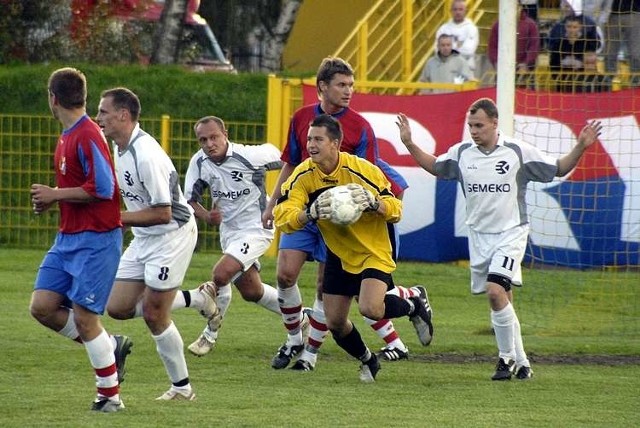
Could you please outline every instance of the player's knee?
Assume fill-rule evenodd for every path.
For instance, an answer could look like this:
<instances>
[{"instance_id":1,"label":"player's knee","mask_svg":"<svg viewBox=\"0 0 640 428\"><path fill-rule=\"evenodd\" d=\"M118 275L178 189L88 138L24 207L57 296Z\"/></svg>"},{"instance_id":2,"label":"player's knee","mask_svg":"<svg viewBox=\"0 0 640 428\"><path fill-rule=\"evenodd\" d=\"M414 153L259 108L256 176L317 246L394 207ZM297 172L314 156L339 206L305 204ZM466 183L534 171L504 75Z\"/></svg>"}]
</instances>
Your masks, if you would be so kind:
<instances>
[{"instance_id":1,"label":"player's knee","mask_svg":"<svg viewBox=\"0 0 640 428\"><path fill-rule=\"evenodd\" d=\"M41 323L45 320L46 320L49 315L50 315L46 309L46 308L36 302L32 301L29 307L30 315L35 319Z\"/></svg>"},{"instance_id":2,"label":"player's knee","mask_svg":"<svg viewBox=\"0 0 640 428\"><path fill-rule=\"evenodd\" d=\"M361 314L365 317L375 320L381 320L384 316L384 305L379 303L360 300L358 303L359 310Z\"/></svg>"},{"instance_id":3,"label":"player's knee","mask_svg":"<svg viewBox=\"0 0 640 428\"><path fill-rule=\"evenodd\" d=\"M132 314L128 313L126 313L120 308L112 306L107 306L106 310L108 315L112 318L118 320L124 320L132 318Z\"/></svg>"},{"instance_id":4,"label":"player's knee","mask_svg":"<svg viewBox=\"0 0 640 428\"><path fill-rule=\"evenodd\" d=\"M212 276L212 280L216 287L216 288L220 288L230 283L231 282L231 278L227 273L218 271L214 271Z\"/></svg>"},{"instance_id":5,"label":"player's knee","mask_svg":"<svg viewBox=\"0 0 640 428\"><path fill-rule=\"evenodd\" d=\"M277 280L278 286L285 288L290 288L295 284L297 280L297 276L292 272L285 270L287 269L278 270L277 276Z\"/></svg>"},{"instance_id":6,"label":"player's knee","mask_svg":"<svg viewBox=\"0 0 640 428\"><path fill-rule=\"evenodd\" d=\"M240 282L236 282L235 284L243 299L244 300L250 302L258 302L262 297L264 293L261 282L259 283L260 287L256 287L249 283L250 284Z\"/></svg>"},{"instance_id":7,"label":"player's knee","mask_svg":"<svg viewBox=\"0 0 640 428\"><path fill-rule=\"evenodd\" d=\"M488 299L491 307L496 308L502 306L506 300L508 300L507 294L511 288L511 282L508 278L498 275L491 274L487 278L487 286L486 290Z\"/></svg>"}]
</instances>

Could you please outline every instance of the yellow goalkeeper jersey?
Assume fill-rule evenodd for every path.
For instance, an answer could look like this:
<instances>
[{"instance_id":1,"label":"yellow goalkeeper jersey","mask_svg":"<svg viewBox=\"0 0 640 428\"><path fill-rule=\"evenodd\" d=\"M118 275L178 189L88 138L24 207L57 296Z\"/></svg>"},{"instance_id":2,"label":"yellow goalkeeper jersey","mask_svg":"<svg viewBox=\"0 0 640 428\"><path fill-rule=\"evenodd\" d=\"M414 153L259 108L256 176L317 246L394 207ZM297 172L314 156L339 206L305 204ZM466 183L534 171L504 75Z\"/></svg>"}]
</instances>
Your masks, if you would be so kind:
<instances>
[{"instance_id":1,"label":"yellow goalkeeper jersey","mask_svg":"<svg viewBox=\"0 0 640 428\"><path fill-rule=\"evenodd\" d=\"M343 269L347 272L357 274L368 268L374 268L387 273L394 271L396 266L392 254L392 244L395 240L393 224L401 219L402 202L393 195L390 189L391 185L378 167L364 159L341 151L337 168L329 174L324 174L309 158L298 165L282 187L282 195L274 210L275 226L285 233L290 233L305 227L298 220L298 214L317 198L322 192L332 187L354 183L359 184L373 193L380 202L386 206L386 216L366 211L356 223L346 226L337 225L327 220L319 220L317 224L327 246L341 261Z\"/></svg>"}]
</instances>

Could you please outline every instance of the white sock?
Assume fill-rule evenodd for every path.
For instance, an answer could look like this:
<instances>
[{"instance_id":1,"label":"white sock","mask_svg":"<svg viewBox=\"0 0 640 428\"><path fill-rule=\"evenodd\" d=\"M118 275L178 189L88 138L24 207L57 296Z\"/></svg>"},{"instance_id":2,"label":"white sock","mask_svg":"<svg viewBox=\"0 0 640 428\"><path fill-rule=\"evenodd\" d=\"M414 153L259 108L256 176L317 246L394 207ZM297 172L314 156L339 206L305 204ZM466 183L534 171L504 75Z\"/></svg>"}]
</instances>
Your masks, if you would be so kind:
<instances>
[{"instance_id":1,"label":"white sock","mask_svg":"<svg viewBox=\"0 0 640 428\"><path fill-rule=\"evenodd\" d=\"M515 359L514 327L513 326L516 316L512 305L509 302L502 310L496 311L491 310L491 319L493 326L500 357L504 359Z\"/></svg>"},{"instance_id":2,"label":"white sock","mask_svg":"<svg viewBox=\"0 0 640 428\"><path fill-rule=\"evenodd\" d=\"M97 337L84 343L85 348L92 366L95 372L96 385L98 396L105 397L115 401L120 401L119 394L117 371L115 364L114 348L110 337L104 329Z\"/></svg>"},{"instance_id":3,"label":"white sock","mask_svg":"<svg viewBox=\"0 0 640 428\"><path fill-rule=\"evenodd\" d=\"M313 366L315 366L319 349L325 341L328 334L328 330L326 326L326 318L324 312L324 306L322 301L317 299L314 302L309 331L309 335L304 349L299 358L308 362Z\"/></svg>"},{"instance_id":4,"label":"white sock","mask_svg":"<svg viewBox=\"0 0 640 428\"><path fill-rule=\"evenodd\" d=\"M289 336L287 342L291 345L300 345L303 343L302 334L300 327L300 323L302 318L302 300L299 288L296 282L292 287L286 288L277 287L278 299L282 316L283 322Z\"/></svg>"},{"instance_id":5,"label":"white sock","mask_svg":"<svg viewBox=\"0 0 640 428\"><path fill-rule=\"evenodd\" d=\"M278 293L276 289L268 284L262 283L263 289L263 295L260 300L256 303L261 306L281 316L280 308L278 300Z\"/></svg>"},{"instance_id":6,"label":"white sock","mask_svg":"<svg viewBox=\"0 0 640 428\"><path fill-rule=\"evenodd\" d=\"M384 340L385 343L392 348L396 348L407 353L407 348L400 338L391 320L384 319L382 320L373 320L363 316L365 323L372 327L372 328L380 339Z\"/></svg>"},{"instance_id":7,"label":"white sock","mask_svg":"<svg viewBox=\"0 0 640 428\"><path fill-rule=\"evenodd\" d=\"M76 327L74 317L74 313L72 309L68 309L68 316L67 321L64 327L57 332L61 335L76 341L80 340L79 338L79 334Z\"/></svg>"},{"instance_id":8,"label":"white sock","mask_svg":"<svg viewBox=\"0 0 640 428\"><path fill-rule=\"evenodd\" d=\"M524 349L523 342L521 334L521 328L519 320L516 314L513 328L514 332L515 356L516 365L519 367L523 366L530 367L530 363L528 359L527 355Z\"/></svg>"},{"instance_id":9,"label":"white sock","mask_svg":"<svg viewBox=\"0 0 640 428\"><path fill-rule=\"evenodd\" d=\"M156 336L152 335L155 342L157 351L165 367L167 373L172 383L177 383L189 377L183 347L183 341L177 328L172 321L168 328L159 335Z\"/></svg>"},{"instance_id":10,"label":"white sock","mask_svg":"<svg viewBox=\"0 0 640 428\"><path fill-rule=\"evenodd\" d=\"M186 306L186 301L182 290L178 290L175 295L173 302L172 301L171 311L178 309L185 308ZM192 293L191 290L189 292L191 296L191 305L189 306L194 306L194 294L196 294L197 293Z\"/></svg>"},{"instance_id":11,"label":"white sock","mask_svg":"<svg viewBox=\"0 0 640 428\"><path fill-rule=\"evenodd\" d=\"M217 296L216 301L222 317L224 317L230 305L232 298L232 287L228 284L218 288Z\"/></svg>"},{"instance_id":12,"label":"white sock","mask_svg":"<svg viewBox=\"0 0 640 428\"><path fill-rule=\"evenodd\" d=\"M140 299L135 306L135 309L133 318L138 318L143 316L143 299Z\"/></svg>"}]
</instances>

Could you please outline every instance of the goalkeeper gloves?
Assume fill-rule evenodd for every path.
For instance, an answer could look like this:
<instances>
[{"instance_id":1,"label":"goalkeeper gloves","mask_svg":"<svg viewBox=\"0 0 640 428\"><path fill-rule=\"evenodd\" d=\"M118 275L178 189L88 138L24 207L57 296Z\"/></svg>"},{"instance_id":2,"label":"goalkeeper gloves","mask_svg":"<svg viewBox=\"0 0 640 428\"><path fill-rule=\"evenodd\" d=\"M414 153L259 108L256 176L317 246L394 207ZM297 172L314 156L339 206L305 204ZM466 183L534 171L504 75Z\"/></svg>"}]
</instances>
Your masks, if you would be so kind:
<instances>
[{"instance_id":1,"label":"goalkeeper gloves","mask_svg":"<svg viewBox=\"0 0 640 428\"><path fill-rule=\"evenodd\" d=\"M352 198L355 203L360 205L363 211L377 211L380 205L380 201L376 199L372 193L359 184L351 183L347 185L347 188L351 190L351 194Z\"/></svg>"},{"instance_id":2,"label":"goalkeeper gloves","mask_svg":"<svg viewBox=\"0 0 640 428\"><path fill-rule=\"evenodd\" d=\"M314 222L320 219L330 219L332 207L330 191L326 190L319 195L314 202L307 206L305 213L307 218L310 222Z\"/></svg>"}]
</instances>

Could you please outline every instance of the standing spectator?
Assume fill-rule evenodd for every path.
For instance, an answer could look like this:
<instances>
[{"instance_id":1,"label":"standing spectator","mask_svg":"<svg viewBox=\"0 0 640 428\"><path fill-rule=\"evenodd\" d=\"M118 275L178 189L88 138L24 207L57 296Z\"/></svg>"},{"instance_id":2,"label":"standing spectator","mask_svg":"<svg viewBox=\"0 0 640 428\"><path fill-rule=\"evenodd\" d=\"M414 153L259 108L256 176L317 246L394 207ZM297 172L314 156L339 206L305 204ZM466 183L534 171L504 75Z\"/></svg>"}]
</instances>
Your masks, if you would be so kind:
<instances>
[{"instance_id":1,"label":"standing spectator","mask_svg":"<svg viewBox=\"0 0 640 428\"><path fill-rule=\"evenodd\" d=\"M460 84L466 81L475 79L466 60L459 55L459 52L453 49L453 36L446 34L442 34L438 37L437 46L438 46L436 54L427 61L419 79L420 82L444 83L449 83ZM453 92L453 90L447 89L421 89L420 94L437 93L444 93Z\"/></svg>"},{"instance_id":2,"label":"standing spectator","mask_svg":"<svg viewBox=\"0 0 640 428\"><path fill-rule=\"evenodd\" d=\"M583 128L578 138L578 144L566 155L558 159L551 157L535 147L502 134L498 129L498 111L494 102L486 97L474 102L469 108L468 123L471 139L455 144L446 152L437 157L423 151L412 141L408 118L402 113L397 117L401 140L421 167L430 173L442 179L457 180L463 187L466 203L466 224L469 229L469 244L471 279L471 293L476 294L487 294L491 311L491 319L499 352L499 360L492 380L509 380L515 372L516 378L524 380L533 376L530 363L524 350L519 320L514 310L512 285L520 286L522 282L520 265L525 252L529 230L525 199L526 185L528 181L547 182L567 174L576 166L585 150L596 140L601 130L601 122L592 122Z\"/></svg>"},{"instance_id":3,"label":"standing spectator","mask_svg":"<svg viewBox=\"0 0 640 428\"><path fill-rule=\"evenodd\" d=\"M172 384L169 390L156 400L192 400L196 398L191 386L183 348L183 340L170 315L173 303L190 262L197 238L197 226L191 209L187 203L180 188L178 175L169 157L154 138L142 130L138 122L141 109L138 97L127 88L115 88L102 92L97 119L106 137L113 141L116 155L116 175L126 209L122 214L122 224L131 228L134 237L122 256L108 306L109 315L117 319L128 319L135 316L137 306L142 302L142 315L156 345L156 349ZM213 303L212 312L217 309Z\"/></svg>"},{"instance_id":4,"label":"standing spectator","mask_svg":"<svg viewBox=\"0 0 640 428\"><path fill-rule=\"evenodd\" d=\"M280 347L272 362L272 367L279 369L286 368L293 358L300 354L292 370L312 371L317 361L317 354L325 339L327 334L322 298L322 287L326 257L326 246L316 224L311 222L295 232L282 234L279 244L277 267L278 293L282 302L281 311L287 316L283 321L289 333L285 344ZM306 145L310 122L319 114L330 114L342 124L343 138L340 150L362 157L379 166L391 182L393 194L400 198L407 185L402 177L378 156L377 142L371 126L364 117L349 107L354 91L354 73L350 64L340 58L326 57L317 70L316 81L319 102L299 108L291 118L288 134L288 139L281 158L284 163L269 204L263 216L264 227L272 227L273 208L281 193L281 185L291 174L295 167L309 157ZM296 323L302 318L302 300L297 280L305 261L315 261L319 262L316 280L316 299L313 305L310 330L306 345L294 336ZM390 320L365 320L387 344L381 351L381 357L392 361L408 358L408 349L399 336ZM411 296L423 293L424 287L413 287L409 289L397 287L400 292Z\"/></svg>"},{"instance_id":5,"label":"standing spectator","mask_svg":"<svg viewBox=\"0 0 640 428\"><path fill-rule=\"evenodd\" d=\"M301 229L309 223L316 223L326 244L327 252L324 278L322 286L326 323L337 344L353 357L361 361L360 381L373 382L380 367L377 357L364 343L358 331L348 317L353 296L358 296L358 307L361 314L369 319L378 320L409 316L420 337L432 337L431 310L421 296L402 298L387 292L395 288L391 274L395 270L394 251L395 239L392 224L400 220L402 203L390 190L391 185L377 166L357 156L340 151L343 136L340 122L330 115L322 114L313 119L308 130L307 147L310 157L297 166L282 187L283 194L275 208L275 226L287 234ZM349 185L353 199L365 211L355 223L345 226L335 224L328 220L331 210L331 200L327 189L342 185Z\"/></svg>"},{"instance_id":6,"label":"standing spectator","mask_svg":"<svg viewBox=\"0 0 640 428\"><path fill-rule=\"evenodd\" d=\"M518 75L518 81L529 76L531 72L535 70L536 63L540 48L540 40L538 28L536 23L528 14L527 10L523 7L521 7L518 20L516 42L516 71ZM497 68L499 39L499 22L496 20L491 29L488 44L488 57L497 73Z\"/></svg>"},{"instance_id":7,"label":"standing spectator","mask_svg":"<svg viewBox=\"0 0 640 428\"><path fill-rule=\"evenodd\" d=\"M479 42L479 31L476 25L468 18L466 18L467 9L465 0L453 0L451 8L452 18L437 29L436 35L436 42L441 34L447 34L453 36L453 49L459 52L460 54L467 62L471 71L475 73L476 65L475 57Z\"/></svg>"},{"instance_id":8,"label":"standing spectator","mask_svg":"<svg viewBox=\"0 0 640 428\"><path fill-rule=\"evenodd\" d=\"M605 49L605 71L608 73L617 73L617 67L618 53L623 42L626 46L629 59L629 69L632 74L631 86L640 86L640 0L611 0L610 12L605 26L607 43Z\"/></svg>"},{"instance_id":9,"label":"standing spectator","mask_svg":"<svg viewBox=\"0 0 640 428\"><path fill-rule=\"evenodd\" d=\"M532 20L537 23L538 19L538 0L519 0L519 4L521 4L523 9Z\"/></svg>"},{"instance_id":10,"label":"standing spectator","mask_svg":"<svg viewBox=\"0 0 640 428\"><path fill-rule=\"evenodd\" d=\"M48 99L51 112L62 125L64 130L57 143L54 156L56 187L39 184L31 184L31 197L34 213L39 214L48 210L57 203L60 210L60 227L54 243L44 258L39 268L30 305L31 315L43 325L64 336L83 343L94 371L98 395L92 405L92 410L102 412L115 412L125 408L119 394L119 382L114 352L119 350L101 324L100 317L103 313L112 288L121 253L122 239L119 192L108 145L98 126L86 114L87 83L83 73L73 68L61 68L51 73L48 83ZM124 338L128 345L126 353L130 345L128 338Z\"/></svg>"},{"instance_id":11,"label":"standing spectator","mask_svg":"<svg viewBox=\"0 0 640 428\"><path fill-rule=\"evenodd\" d=\"M205 290L213 288L212 294L216 294L222 318L226 313L232 297L231 283L235 284L244 299L255 303L276 314L281 315L277 289L261 281L259 259L270 246L274 235L273 229L263 227L262 214L266 205L265 175L268 170L280 169L280 150L270 144L247 146L230 142L223 119L213 116L206 116L196 122L194 129L200 148L191 158L185 179L185 193L190 205L194 208L196 216L207 224L220 226L220 240L223 254L212 269L212 283L204 286ZM215 345L218 338L219 329L209 323L199 337L188 348L191 353L198 356L206 355ZM213 207L210 211L202 205L204 192L209 187Z\"/></svg>"},{"instance_id":12,"label":"standing spectator","mask_svg":"<svg viewBox=\"0 0 640 428\"><path fill-rule=\"evenodd\" d=\"M592 69L596 66L597 58L596 54L597 44L596 40L585 38L582 16L570 16L564 19L565 31L561 38L555 42L550 53L550 70L554 73L552 76L557 83L556 90L563 92L574 92L576 84L581 80L580 75L587 69ZM591 62L585 66L585 62Z\"/></svg>"}]
</instances>

